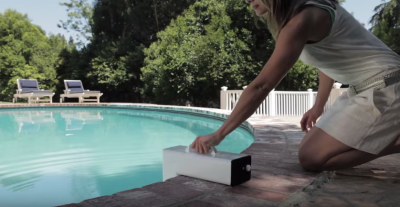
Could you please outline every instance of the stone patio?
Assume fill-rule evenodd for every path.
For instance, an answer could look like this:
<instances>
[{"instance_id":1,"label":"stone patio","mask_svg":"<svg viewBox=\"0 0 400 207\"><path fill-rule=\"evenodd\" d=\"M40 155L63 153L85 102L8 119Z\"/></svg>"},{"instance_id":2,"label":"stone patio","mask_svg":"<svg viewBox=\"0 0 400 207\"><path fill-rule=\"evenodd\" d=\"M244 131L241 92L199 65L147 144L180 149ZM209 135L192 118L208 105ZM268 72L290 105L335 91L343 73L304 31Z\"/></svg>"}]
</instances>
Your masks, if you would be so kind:
<instances>
[{"instance_id":1,"label":"stone patio","mask_svg":"<svg viewBox=\"0 0 400 207\"><path fill-rule=\"evenodd\" d=\"M335 172L312 173L301 170L297 157L299 144L304 135L299 126L300 117L252 117L248 121L254 129L255 139L254 143L242 153L252 155L252 180L239 186L232 187L187 177L181 176L162 182L156 183L140 188L117 193L113 195L96 198L73 204L63 205L63 207L146 207L178 207L182 206L191 207L271 207L275 206L312 207L343 206L353 207L358 206L372 207L383 206L388 207L399 206L400 200L399 194L400 190L400 156L396 155L388 156L350 170ZM215 109L200 109L224 114L228 114L228 112ZM2 105L1 107L14 107L19 105ZM75 106L83 104L70 104Z\"/></svg>"}]
</instances>

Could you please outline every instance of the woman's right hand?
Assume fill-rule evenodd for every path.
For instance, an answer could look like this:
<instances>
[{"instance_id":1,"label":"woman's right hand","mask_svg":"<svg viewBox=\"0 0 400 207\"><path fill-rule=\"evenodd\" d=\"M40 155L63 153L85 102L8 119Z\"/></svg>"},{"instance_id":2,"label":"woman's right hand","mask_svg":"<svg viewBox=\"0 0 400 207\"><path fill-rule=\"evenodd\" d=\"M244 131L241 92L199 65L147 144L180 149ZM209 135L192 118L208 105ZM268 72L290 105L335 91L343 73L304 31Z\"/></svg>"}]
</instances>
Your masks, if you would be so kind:
<instances>
[{"instance_id":1,"label":"woman's right hand","mask_svg":"<svg viewBox=\"0 0 400 207\"><path fill-rule=\"evenodd\" d=\"M308 132L315 124L318 118L322 115L323 111L323 107L318 107L314 106L304 114L302 120L300 121L301 127L303 131Z\"/></svg>"},{"instance_id":2,"label":"woman's right hand","mask_svg":"<svg viewBox=\"0 0 400 207\"><path fill-rule=\"evenodd\" d=\"M191 148L196 150L199 153L204 154L208 153L212 146L213 147L214 147L220 144L220 142L225 138L220 136L216 133L213 133L211 134L206 135L202 136L198 136L193 142L190 146Z\"/></svg>"}]
</instances>

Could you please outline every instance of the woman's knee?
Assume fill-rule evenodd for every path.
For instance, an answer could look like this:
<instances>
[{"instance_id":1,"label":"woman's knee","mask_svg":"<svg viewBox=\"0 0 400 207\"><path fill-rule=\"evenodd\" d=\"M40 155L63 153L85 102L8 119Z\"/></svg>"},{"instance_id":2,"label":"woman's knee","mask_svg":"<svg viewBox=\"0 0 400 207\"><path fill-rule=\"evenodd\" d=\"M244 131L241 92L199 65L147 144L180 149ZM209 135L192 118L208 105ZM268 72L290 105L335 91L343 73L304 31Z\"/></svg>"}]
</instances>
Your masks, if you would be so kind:
<instances>
[{"instance_id":1,"label":"woman's knee","mask_svg":"<svg viewBox=\"0 0 400 207\"><path fill-rule=\"evenodd\" d=\"M325 161L323 157L317 155L320 153L314 152L312 150L304 146L300 148L298 158L299 156L299 161L301 166L304 170L311 171L321 171L324 165Z\"/></svg>"},{"instance_id":2,"label":"woman's knee","mask_svg":"<svg viewBox=\"0 0 400 207\"><path fill-rule=\"evenodd\" d=\"M352 149L352 148L342 143L324 131L316 127L313 127L310 132L307 133L300 147L299 152L299 160L302 166L305 170L314 171L322 171L326 168L326 164L332 157L344 152Z\"/></svg>"}]
</instances>

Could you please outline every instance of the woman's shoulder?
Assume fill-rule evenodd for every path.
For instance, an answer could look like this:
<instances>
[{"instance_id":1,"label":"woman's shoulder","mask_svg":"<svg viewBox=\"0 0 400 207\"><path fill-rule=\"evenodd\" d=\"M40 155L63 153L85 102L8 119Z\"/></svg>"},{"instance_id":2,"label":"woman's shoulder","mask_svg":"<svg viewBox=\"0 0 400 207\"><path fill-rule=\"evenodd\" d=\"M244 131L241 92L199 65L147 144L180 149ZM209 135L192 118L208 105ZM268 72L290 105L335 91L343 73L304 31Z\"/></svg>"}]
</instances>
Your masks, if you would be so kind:
<instances>
[{"instance_id":1,"label":"woman's shoulder","mask_svg":"<svg viewBox=\"0 0 400 207\"><path fill-rule=\"evenodd\" d=\"M329 33L333 24L330 13L325 10L318 7L306 7L301 10L298 14L293 17L292 18L285 27L297 27L307 33L309 41L318 41L326 37Z\"/></svg>"}]
</instances>

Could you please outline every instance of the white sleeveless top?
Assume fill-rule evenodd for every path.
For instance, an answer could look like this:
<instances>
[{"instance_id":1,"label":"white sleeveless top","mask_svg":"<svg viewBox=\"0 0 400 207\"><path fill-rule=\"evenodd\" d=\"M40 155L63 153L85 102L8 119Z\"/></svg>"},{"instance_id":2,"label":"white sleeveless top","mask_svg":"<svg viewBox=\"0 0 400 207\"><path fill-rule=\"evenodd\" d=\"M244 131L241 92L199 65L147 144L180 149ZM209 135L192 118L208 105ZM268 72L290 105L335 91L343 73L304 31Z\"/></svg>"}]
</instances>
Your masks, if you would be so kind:
<instances>
[{"instance_id":1,"label":"white sleeveless top","mask_svg":"<svg viewBox=\"0 0 400 207\"><path fill-rule=\"evenodd\" d=\"M318 6L327 6L334 11L335 15L334 21L329 36L316 43L306 45L300 57L302 61L317 68L333 79L344 84L356 85L364 80L379 74L383 75L389 73L393 69L400 69L400 57L369 31L362 26L357 20L340 5L327 1L327 5L323 5L310 1L306 4L312 4Z\"/></svg>"}]
</instances>

